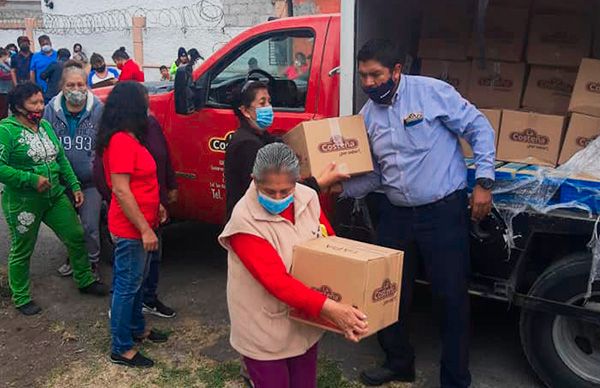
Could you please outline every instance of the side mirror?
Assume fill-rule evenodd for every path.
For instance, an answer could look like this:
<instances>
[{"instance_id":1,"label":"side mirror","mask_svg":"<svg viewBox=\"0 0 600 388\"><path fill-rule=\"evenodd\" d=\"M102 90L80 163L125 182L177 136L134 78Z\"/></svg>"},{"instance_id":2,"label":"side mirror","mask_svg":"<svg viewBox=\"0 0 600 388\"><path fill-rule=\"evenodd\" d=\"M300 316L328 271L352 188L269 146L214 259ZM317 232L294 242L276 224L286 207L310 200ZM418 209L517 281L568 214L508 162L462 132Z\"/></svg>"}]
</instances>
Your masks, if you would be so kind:
<instances>
[{"instance_id":1,"label":"side mirror","mask_svg":"<svg viewBox=\"0 0 600 388\"><path fill-rule=\"evenodd\" d=\"M198 80L194 81L191 67L186 66L177 70L175 78L174 89L175 110L177 114L189 115L204 107L207 98L208 90L208 82L209 78L207 74L202 75Z\"/></svg>"}]
</instances>

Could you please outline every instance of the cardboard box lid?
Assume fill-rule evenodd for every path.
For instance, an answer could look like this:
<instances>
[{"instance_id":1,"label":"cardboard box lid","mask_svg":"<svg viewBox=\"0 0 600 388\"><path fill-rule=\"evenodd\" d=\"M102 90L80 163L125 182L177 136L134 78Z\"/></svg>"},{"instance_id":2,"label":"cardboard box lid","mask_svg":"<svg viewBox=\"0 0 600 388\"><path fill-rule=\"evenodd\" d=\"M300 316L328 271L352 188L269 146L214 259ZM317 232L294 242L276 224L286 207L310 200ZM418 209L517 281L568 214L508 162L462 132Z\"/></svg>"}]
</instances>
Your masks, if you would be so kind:
<instances>
[{"instance_id":1,"label":"cardboard box lid","mask_svg":"<svg viewBox=\"0 0 600 388\"><path fill-rule=\"evenodd\" d=\"M498 146L497 159L512 162L534 164L548 166L555 166L558 159L564 126L564 117L560 116L510 110L503 110L501 127Z\"/></svg>"},{"instance_id":2,"label":"cardboard box lid","mask_svg":"<svg viewBox=\"0 0 600 388\"><path fill-rule=\"evenodd\" d=\"M569 112L576 112L600 117L600 60L585 58L581 61L578 74L569 106Z\"/></svg>"},{"instance_id":3,"label":"cardboard box lid","mask_svg":"<svg viewBox=\"0 0 600 388\"><path fill-rule=\"evenodd\" d=\"M468 61L454 61L430 59L423 59L421 63L421 75L432 77L445 81L454 87L463 97L467 97L471 67L471 63Z\"/></svg>"},{"instance_id":4,"label":"cardboard box lid","mask_svg":"<svg viewBox=\"0 0 600 388\"><path fill-rule=\"evenodd\" d=\"M584 148L592 141L596 139L600 134L600 117L595 117L577 113L573 113L571 116L563 144L559 160L559 164L562 164L568 161L575 153Z\"/></svg>"},{"instance_id":5,"label":"cardboard box lid","mask_svg":"<svg viewBox=\"0 0 600 388\"><path fill-rule=\"evenodd\" d=\"M492 60L496 60L517 62L521 61L525 45L525 38L527 34L528 13L527 9L496 7L489 7L486 14L484 38L485 38L485 58ZM469 50L469 55L474 58L481 57L477 41L478 37L475 30L471 36Z\"/></svg>"},{"instance_id":6,"label":"cardboard box lid","mask_svg":"<svg viewBox=\"0 0 600 388\"><path fill-rule=\"evenodd\" d=\"M298 245L293 249L316 251L335 256L342 256L349 259L361 262L366 262L380 259L395 255L402 254L401 251L348 239L335 236L330 237L314 239Z\"/></svg>"},{"instance_id":7,"label":"cardboard box lid","mask_svg":"<svg viewBox=\"0 0 600 388\"><path fill-rule=\"evenodd\" d=\"M484 68L480 68L480 64L478 60L474 60L472 66L469 89L469 97L472 102L480 108L517 109L520 105L522 91L525 74L525 64L521 63L495 62L487 61Z\"/></svg>"},{"instance_id":8,"label":"cardboard box lid","mask_svg":"<svg viewBox=\"0 0 600 388\"><path fill-rule=\"evenodd\" d=\"M591 48L591 22L584 20L578 15L536 15L532 18L527 49L527 62L533 64L564 66L577 66L582 58L589 55Z\"/></svg>"},{"instance_id":9,"label":"cardboard box lid","mask_svg":"<svg viewBox=\"0 0 600 388\"><path fill-rule=\"evenodd\" d=\"M522 106L527 108L531 108L541 113L558 114L564 114L568 111L568 106L577 75L577 68L552 67L533 65L530 70L528 80L523 99Z\"/></svg>"}]
</instances>

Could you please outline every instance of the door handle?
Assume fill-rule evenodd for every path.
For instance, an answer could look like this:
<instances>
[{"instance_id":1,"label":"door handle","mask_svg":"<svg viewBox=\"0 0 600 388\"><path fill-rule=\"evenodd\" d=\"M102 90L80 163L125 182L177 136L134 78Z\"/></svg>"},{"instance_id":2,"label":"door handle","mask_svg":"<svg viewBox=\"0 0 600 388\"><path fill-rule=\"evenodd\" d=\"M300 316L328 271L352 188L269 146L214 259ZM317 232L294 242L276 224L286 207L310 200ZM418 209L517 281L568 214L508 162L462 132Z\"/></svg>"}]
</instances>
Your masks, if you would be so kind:
<instances>
[{"instance_id":1,"label":"door handle","mask_svg":"<svg viewBox=\"0 0 600 388\"><path fill-rule=\"evenodd\" d=\"M341 66L336 66L338 67L335 67L328 72L328 76L331 77L332 77L336 74L339 74L341 71Z\"/></svg>"}]
</instances>

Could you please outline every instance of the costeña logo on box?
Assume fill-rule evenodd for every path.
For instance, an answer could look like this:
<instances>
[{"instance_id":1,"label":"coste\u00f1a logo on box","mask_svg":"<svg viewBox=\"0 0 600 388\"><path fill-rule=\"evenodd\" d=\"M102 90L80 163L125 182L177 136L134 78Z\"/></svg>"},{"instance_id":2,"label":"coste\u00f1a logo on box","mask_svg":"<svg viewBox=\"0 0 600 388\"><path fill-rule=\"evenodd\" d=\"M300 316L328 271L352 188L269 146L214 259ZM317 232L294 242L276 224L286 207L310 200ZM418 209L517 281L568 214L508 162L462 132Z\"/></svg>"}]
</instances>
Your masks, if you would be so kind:
<instances>
[{"instance_id":1,"label":"coste\u00f1a logo on box","mask_svg":"<svg viewBox=\"0 0 600 388\"><path fill-rule=\"evenodd\" d=\"M312 287L312 289L324 295L328 298L334 301L339 302L342 300L342 296L338 293L333 291L330 287L326 285L323 285L319 287Z\"/></svg>"},{"instance_id":2,"label":"coste\u00f1a logo on box","mask_svg":"<svg viewBox=\"0 0 600 388\"><path fill-rule=\"evenodd\" d=\"M554 77L549 79L544 79L538 80L537 84L538 88L567 93L571 93L573 90L573 84L568 83L563 80L559 78Z\"/></svg>"},{"instance_id":3,"label":"coste\u00f1a logo on box","mask_svg":"<svg viewBox=\"0 0 600 388\"><path fill-rule=\"evenodd\" d=\"M508 89L513 87L514 83L512 80L503 78L498 75L496 76L483 77L478 80L478 84L481 86L503 88Z\"/></svg>"},{"instance_id":4,"label":"coste\u00f1a logo on box","mask_svg":"<svg viewBox=\"0 0 600 388\"><path fill-rule=\"evenodd\" d=\"M377 288L373 291L372 298L373 302L378 302L386 300L394 297L398 291L398 287L396 283L392 283L390 279L385 279L381 287Z\"/></svg>"},{"instance_id":5,"label":"coste\u00f1a logo on box","mask_svg":"<svg viewBox=\"0 0 600 388\"><path fill-rule=\"evenodd\" d=\"M223 137L213 137L209 139L209 149L213 152L225 153L226 150L229 144L234 133L234 131L230 131Z\"/></svg>"},{"instance_id":6,"label":"coste\u00f1a logo on box","mask_svg":"<svg viewBox=\"0 0 600 388\"><path fill-rule=\"evenodd\" d=\"M318 150L323 153L338 152L336 151L350 150L355 149L359 147L359 143L357 139L351 139L342 138L342 142L336 143L332 137L328 142L320 143L318 146Z\"/></svg>"},{"instance_id":7,"label":"coste\u00f1a logo on box","mask_svg":"<svg viewBox=\"0 0 600 388\"><path fill-rule=\"evenodd\" d=\"M586 86L586 88L589 92L596 93L600 94L600 82L598 81L594 81L592 82L588 82Z\"/></svg>"},{"instance_id":8,"label":"coste\u00f1a logo on box","mask_svg":"<svg viewBox=\"0 0 600 388\"><path fill-rule=\"evenodd\" d=\"M537 133L535 129L528 128L521 131L515 131L510 134L510 139L513 141L531 144L536 145L544 145L544 146L549 144L550 140L548 136L541 135Z\"/></svg>"},{"instance_id":9,"label":"coste\u00f1a logo on box","mask_svg":"<svg viewBox=\"0 0 600 388\"><path fill-rule=\"evenodd\" d=\"M580 147L584 148L586 147L600 135L596 135L591 137L586 137L580 136L582 137L577 137L575 143Z\"/></svg>"}]
</instances>

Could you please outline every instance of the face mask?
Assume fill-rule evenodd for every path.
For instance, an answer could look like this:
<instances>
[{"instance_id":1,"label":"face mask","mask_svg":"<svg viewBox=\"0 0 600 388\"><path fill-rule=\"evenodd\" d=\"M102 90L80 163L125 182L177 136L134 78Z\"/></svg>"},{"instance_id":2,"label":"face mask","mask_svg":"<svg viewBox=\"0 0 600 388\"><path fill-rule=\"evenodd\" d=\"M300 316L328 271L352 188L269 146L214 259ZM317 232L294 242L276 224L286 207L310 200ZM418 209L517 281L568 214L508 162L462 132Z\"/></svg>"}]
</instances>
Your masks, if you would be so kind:
<instances>
[{"instance_id":1,"label":"face mask","mask_svg":"<svg viewBox=\"0 0 600 388\"><path fill-rule=\"evenodd\" d=\"M23 44L19 46L20 50L24 52L28 52L30 51L30 47L29 44Z\"/></svg>"},{"instance_id":2,"label":"face mask","mask_svg":"<svg viewBox=\"0 0 600 388\"><path fill-rule=\"evenodd\" d=\"M12 50L9 50L10 57L11 56L12 56L16 54L16 51Z\"/></svg>"},{"instance_id":3,"label":"face mask","mask_svg":"<svg viewBox=\"0 0 600 388\"><path fill-rule=\"evenodd\" d=\"M279 214L289 207L291 203L293 203L294 198L292 193L287 197L280 200L276 200L269 197L259 191L258 194L258 202L270 213L274 215Z\"/></svg>"},{"instance_id":4,"label":"face mask","mask_svg":"<svg viewBox=\"0 0 600 388\"><path fill-rule=\"evenodd\" d=\"M65 91L64 96L65 94L66 101L75 106L79 106L83 105L86 101L87 97L87 93L83 91L79 90L75 90L71 91Z\"/></svg>"},{"instance_id":5,"label":"face mask","mask_svg":"<svg viewBox=\"0 0 600 388\"><path fill-rule=\"evenodd\" d=\"M378 86L374 86L369 88L363 88L364 91L368 96L371 100L378 104L382 104L389 105L391 102L394 94L393 92L396 84L391 76L387 81Z\"/></svg>"},{"instance_id":6,"label":"face mask","mask_svg":"<svg viewBox=\"0 0 600 388\"><path fill-rule=\"evenodd\" d=\"M95 69L96 71L97 72L102 73L106 70L106 66L105 64L101 66L100 66Z\"/></svg>"},{"instance_id":7,"label":"face mask","mask_svg":"<svg viewBox=\"0 0 600 388\"><path fill-rule=\"evenodd\" d=\"M259 128L264 130L272 125L274 115L272 106L266 106L262 107L256 108L256 113L257 117L256 119L256 123Z\"/></svg>"},{"instance_id":8,"label":"face mask","mask_svg":"<svg viewBox=\"0 0 600 388\"><path fill-rule=\"evenodd\" d=\"M52 50L52 46L50 45L45 45L41 47L42 52L47 53L51 52Z\"/></svg>"},{"instance_id":9,"label":"face mask","mask_svg":"<svg viewBox=\"0 0 600 388\"><path fill-rule=\"evenodd\" d=\"M122 69L123 68L123 64L121 63L119 63L116 65L118 69Z\"/></svg>"},{"instance_id":10,"label":"face mask","mask_svg":"<svg viewBox=\"0 0 600 388\"><path fill-rule=\"evenodd\" d=\"M43 114L42 112L34 112L26 110L24 111L26 112L22 112L27 119L28 120L33 123L37 125L39 125L40 122L42 118Z\"/></svg>"}]
</instances>

